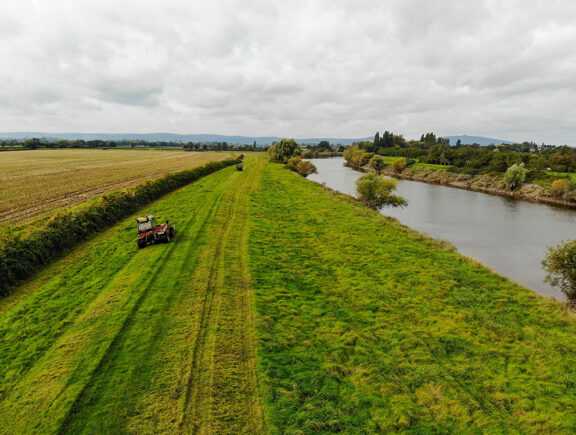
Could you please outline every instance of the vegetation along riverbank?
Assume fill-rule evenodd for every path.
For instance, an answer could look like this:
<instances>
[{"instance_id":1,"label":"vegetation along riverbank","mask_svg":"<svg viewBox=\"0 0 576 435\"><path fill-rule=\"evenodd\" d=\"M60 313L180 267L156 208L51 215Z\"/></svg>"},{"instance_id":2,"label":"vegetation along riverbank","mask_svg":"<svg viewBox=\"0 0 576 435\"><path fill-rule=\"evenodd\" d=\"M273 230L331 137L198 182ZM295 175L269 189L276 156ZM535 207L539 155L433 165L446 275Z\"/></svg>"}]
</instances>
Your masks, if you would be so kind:
<instances>
[{"instance_id":1,"label":"vegetation along riverbank","mask_svg":"<svg viewBox=\"0 0 576 435\"><path fill-rule=\"evenodd\" d=\"M561 158L568 162L576 155L572 150L566 151L561 147L547 160L541 155L536 158L531 153L485 147L455 147L451 149L444 142L433 145L424 142L404 143L404 147L397 146L376 148L372 142L364 142L348 148L343 155L350 167L367 171L373 171L400 178L449 186L558 206L576 208L576 174L541 169L542 165L551 164ZM514 183L508 183L510 171L517 167L521 168ZM556 170L572 170L572 166L567 165L553 165ZM553 152L545 148L548 153Z\"/></svg>"}]
</instances>

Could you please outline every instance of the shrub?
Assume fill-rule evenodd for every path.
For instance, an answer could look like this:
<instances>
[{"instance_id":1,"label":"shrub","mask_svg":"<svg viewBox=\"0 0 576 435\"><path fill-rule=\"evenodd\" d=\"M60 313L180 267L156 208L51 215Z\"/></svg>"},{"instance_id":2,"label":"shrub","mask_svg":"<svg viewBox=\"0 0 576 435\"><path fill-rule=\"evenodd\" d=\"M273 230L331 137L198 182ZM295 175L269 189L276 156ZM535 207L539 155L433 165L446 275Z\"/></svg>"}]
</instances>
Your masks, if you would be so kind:
<instances>
[{"instance_id":1,"label":"shrub","mask_svg":"<svg viewBox=\"0 0 576 435\"><path fill-rule=\"evenodd\" d=\"M297 171L301 176L306 177L311 174L316 173L317 173L317 169L314 164L308 161L303 161L301 160L297 165L296 167Z\"/></svg>"},{"instance_id":2,"label":"shrub","mask_svg":"<svg viewBox=\"0 0 576 435\"><path fill-rule=\"evenodd\" d=\"M166 175L158 179L149 181L129 189L104 195L98 201L83 208L61 211L47 220L44 226L23 238L15 236L9 231L5 231L0 237L0 297L9 294L11 288L19 282L28 278L43 266L48 264L65 250L88 238L94 233L110 226L164 195L225 167L239 163L240 159L228 159L223 161L210 163L195 168Z\"/></svg>"},{"instance_id":3,"label":"shrub","mask_svg":"<svg viewBox=\"0 0 576 435\"><path fill-rule=\"evenodd\" d=\"M385 206L392 206L394 207L407 205L407 201L403 198L392 194L396 187L396 181L392 179L381 176L374 173L370 173L358 179L356 183L357 192L361 201L371 208L375 209L379 209Z\"/></svg>"},{"instance_id":4,"label":"shrub","mask_svg":"<svg viewBox=\"0 0 576 435\"><path fill-rule=\"evenodd\" d=\"M576 302L576 240L569 241L559 245L555 248L550 248L545 259L542 263L548 274L545 280L552 285L559 287L571 302Z\"/></svg>"},{"instance_id":5,"label":"shrub","mask_svg":"<svg viewBox=\"0 0 576 435\"><path fill-rule=\"evenodd\" d=\"M313 173L317 173L317 169L314 164L308 161L303 161L301 157L294 157L289 159L284 168L296 172L301 175L305 177Z\"/></svg>"},{"instance_id":6,"label":"shrub","mask_svg":"<svg viewBox=\"0 0 576 435\"><path fill-rule=\"evenodd\" d=\"M295 157L288 159L288 160L284 166L285 169L288 169L295 172L297 171L297 165L302 162L302 161L301 157Z\"/></svg>"},{"instance_id":7,"label":"shrub","mask_svg":"<svg viewBox=\"0 0 576 435\"><path fill-rule=\"evenodd\" d=\"M525 180L527 171L524 167L524 162L519 164L514 164L508 168L504 176L504 184L508 189L513 190L519 187Z\"/></svg>"},{"instance_id":8,"label":"shrub","mask_svg":"<svg viewBox=\"0 0 576 435\"><path fill-rule=\"evenodd\" d=\"M416 163L416 160L415 159L407 158L406 161L406 167L410 166Z\"/></svg>"},{"instance_id":9,"label":"shrub","mask_svg":"<svg viewBox=\"0 0 576 435\"><path fill-rule=\"evenodd\" d=\"M369 166L373 169L378 173L380 173L386 166L387 165L385 160L383 156L375 155L369 162Z\"/></svg>"},{"instance_id":10,"label":"shrub","mask_svg":"<svg viewBox=\"0 0 576 435\"><path fill-rule=\"evenodd\" d=\"M576 179L571 177L566 180L566 184L564 190L563 198L566 200L571 201L576 201Z\"/></svg>"},{"instance_id":11,"label":"shrub","mask_svg":"<svg viewBox=\"0 0 576 435\"><path fill-rule=\"evenodd\" d=\"M391 164L391 168L394 172L399 173L400 173L405 169L407 165L407 161L405 157L400 157L392 162Z\"/></svg>"},{"instance_id":12,"label":"shrub","mask_svg":"<svg viewBox=\"0 0 576 435\"><path fill-rule=\"evenodd\" d=\"M315 154L312 150L305 150L307 151L303 151L301 155L302 158L312 158L316 155Z\"/></svg>"},{"instance_id":13,"label":"shrub","mask_svg":"<svg viewBox=\"0 0 576 435\"><path fill-rule=\"evenodd\" d=\"M358 164L361 166L367 165L370 161L375 155L375 153L369 152L364 152L364 154L362 154L360 160L359 158Z\"/></svg>"},{"instance_id":14,"label":"shrub","mask_svg":"<svg viewBox=\"0 0 576 435\"><path fill-rule=\"evenodd\" d=\"M564 194L566 187L567 183L567 179L560 179L552 182L552 186L550 189L550 193L555 197L560 197Z\"/></svg>"}]
</instances>

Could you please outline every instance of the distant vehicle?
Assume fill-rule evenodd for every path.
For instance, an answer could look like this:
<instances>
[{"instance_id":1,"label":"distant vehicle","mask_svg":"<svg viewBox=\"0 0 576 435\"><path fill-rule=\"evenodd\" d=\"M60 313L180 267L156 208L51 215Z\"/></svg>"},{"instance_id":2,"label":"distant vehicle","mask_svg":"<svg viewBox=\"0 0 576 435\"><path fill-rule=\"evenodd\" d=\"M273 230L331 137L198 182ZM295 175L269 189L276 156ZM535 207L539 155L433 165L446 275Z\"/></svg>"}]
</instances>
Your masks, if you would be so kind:
<instances>
[{"instance_id":1,"label":"distant vehicle","mask_svg":"<svg viewBox=\"0 0 576 435\"><path fill-rule=\"evenodd\" d=\"M146 247L147 245L162 242L169 243L175 235L175 229L167 220L165 224L159 224L153 215L144 216L136 218L138 230L137 244L139 249Z\"/></svg>"},{"instance_id":2,"label":"distant vehicle","mask_svg":"<svg viewBox=\"0 0 576 435\"><path fill-rule=\"evenodd\" d=\"M236 166L237 171L243 171L243 163L238 163Z\"/></svg>"}]
</instances>

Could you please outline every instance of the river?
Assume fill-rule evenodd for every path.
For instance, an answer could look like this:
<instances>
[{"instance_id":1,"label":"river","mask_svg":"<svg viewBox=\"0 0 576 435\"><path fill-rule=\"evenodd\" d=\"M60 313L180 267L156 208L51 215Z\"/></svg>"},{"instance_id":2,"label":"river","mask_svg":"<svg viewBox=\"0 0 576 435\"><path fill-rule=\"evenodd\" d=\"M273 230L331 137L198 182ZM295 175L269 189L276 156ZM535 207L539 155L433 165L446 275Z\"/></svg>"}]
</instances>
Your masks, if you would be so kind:
<instances>
[{"instance_id":1,"label":"river","mask_svg":"<svg viewBox=\"0 0 576 435\"><path fill-rule=\"evenodd\" d=\"M568 239L576 239L576 211L460 189L406 180L397 180L397 193L409 201L409 205L404 208L385 207L381 210L384 215L396 217L400 222L414 229L427 234L434 238L449 241L463 254L476 259L492 269L518 283L543 295L565 300L561 291L544 282L546 274L541 265L548 248ZM331 188L355 196L355 181L364 174L344 166L344 158L311 159L319 173L311 175L309 179L326 185Z\"/></svg>"}]
</instances>

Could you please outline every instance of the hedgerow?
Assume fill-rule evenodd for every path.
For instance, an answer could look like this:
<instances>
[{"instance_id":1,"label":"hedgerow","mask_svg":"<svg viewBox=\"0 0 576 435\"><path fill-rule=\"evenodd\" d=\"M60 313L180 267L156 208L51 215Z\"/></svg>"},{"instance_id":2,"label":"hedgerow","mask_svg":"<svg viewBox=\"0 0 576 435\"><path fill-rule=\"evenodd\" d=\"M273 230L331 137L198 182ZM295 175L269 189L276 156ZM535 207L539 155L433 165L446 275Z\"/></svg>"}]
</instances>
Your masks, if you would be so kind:
<instances>
[{"instance_id":1,"label":"hedgerow","mask_svg":"<svg viewBox=\"0 0 576 435\"><path fill-rule=\"evenodd\" d=\"M96 232L108 227L135 212L142 207L164 195L225 167L239 163L240 159L228 159L217 162L213 162L191 169L168 174L158 179L145 182L132 188L103 195L95 202L84 207L61 211L46 220L43 226L24 237L15 235L8 230L0 236L0 296L7 296L14 286L57 258L64 251L87 239Z\"/></svg>"}]
</instances>

